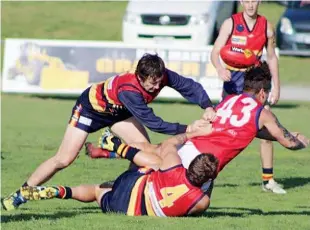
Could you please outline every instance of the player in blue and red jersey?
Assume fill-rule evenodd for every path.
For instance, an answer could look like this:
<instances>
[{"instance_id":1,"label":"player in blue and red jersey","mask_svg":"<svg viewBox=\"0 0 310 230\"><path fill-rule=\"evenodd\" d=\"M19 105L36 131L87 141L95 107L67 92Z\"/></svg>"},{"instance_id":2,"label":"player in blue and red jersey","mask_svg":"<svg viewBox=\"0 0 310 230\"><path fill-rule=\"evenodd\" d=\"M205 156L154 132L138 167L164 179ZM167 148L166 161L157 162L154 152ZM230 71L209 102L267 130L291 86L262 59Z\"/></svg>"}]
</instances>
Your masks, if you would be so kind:
<instances>
[{"instance_id":1,"label":"player in blue and red jersey","mask_svg":"<svg viewBox=\"0 0 310 230\"><path fill-rule=\"evenodd\" d=\"M140 151L140 150L122 143L119 138L112 136L106 136L104 139L105 147L111 151L115 151L118 155L131 161L138 165L146 165L152 167L153 169L142 168L133 170L129 170L120 175L116 180L112 188L102 188L98 185L82 185L75 187L60 186L50 187L36 186L38 187L25 187L21 188L21 193L26 200L36 200L56 198L63 199L74 199L83 202L88 202L97 201L103 212L123 213L132 216L139 216L143 215L164 217L169 216L185 216L204 212L208 207L210 203L210 198L206 191L204 192L201 188L202 184L210 185L210 181L215 178L217 171L217 159L211 154L201 154L195 158L187 169L183 168L176 146L184 143L189 138L199 135L206 134L211 132L211 124L201 133L192 133L180 134L169 139L163 142L158 149L159 155L146 151Z\"/></svg>"},{"instance_id":2,"label":"player in blue and red jersey","mask_svg":"<svg viewBox=\"0 0 310 230\"><path fill-rule=\"evenodd\" d=\"M273 87L270 94L269 102L271 105L277 103L280 95L280 85L278 69L278 59L275 52L275 31L272 25L268 22L264 16L258 14L259 0L240 0L241 4L243 8L243 12L237 13L230 18L225 20L221 27L218 37L215 42L211 55L211 60L217 71L220 78L224 81L223 88L223 98L228 95L233 94L239 94L243 92L244 74L245 69L240 69L230 66L223 67L220 62L219 56L221 48L228 44L241 49L248 49L253 50L259 61L265 46L267 53L267 60L272 76ZM264 191L271 191L275 193L283 194L287 192L277 183L273 180L273 146L272 142L265 140L261 140L261 147L260 152L262 164L262 178L263 180L262 187ZM269 110L269 105L265 107Z\"/></svg>"},{"instance_id":3,"label":"player in blue and red jersey","mask_svg":"<svg viewBox=\"0 0 310 230\"><path fill-rule=\"evenodd\" d=\"M286 128L281 125L275 115L268 110L264 108L264 104L268 97L269 92L271 88L271 75L266 62L262 62L261 66L245 71L244 92L240 94L227 96L221 103L216 106L217 116L212 122L213 132L210 134L191 138L178 150L185 168L187 168L193 159L198 155L205 152L211 153L219 159L218 173L232 160L244 150L252 141L256 137L278 142L283 146L291 150L299 150L305 148L309 145L309 139L299 133L291 133Z\"/></svg>"},{"instance_id":4,"label":"player in blue and red jersey","mask_svg":"<svg viewBox=\"0 0 310 230\"><path fill-rule=\"evenodd\" d=\"M93 133L105 127L111 127L112 131L127 143L135 141L141 142L148 141L148 137L145 129L143 125L156 132L173 135L183 133L187 130L194 130L202 124L196 122L189 126L177 123L166 122L154 114L153 110L146 105L153 101L159 93L163 87L167 86L176 90L185 98L190 102L198 105L207 111L213 111L212 104L207 94L201 85L191 79L183 77L165 67L163 60L157 55L145 54L139 61L135 73L127 73L110 78L103 82L91 86L84 91L77 100L75 105L72 110L72 114L60 147L55 155L40 165L24 184L33 186L42 184L51 178L54 174L70 165L77 157L89 133ZM3 207L7 210L12 210L16 208L25 201L18 190L2 200Z\"/></svg>"}]
</instances>

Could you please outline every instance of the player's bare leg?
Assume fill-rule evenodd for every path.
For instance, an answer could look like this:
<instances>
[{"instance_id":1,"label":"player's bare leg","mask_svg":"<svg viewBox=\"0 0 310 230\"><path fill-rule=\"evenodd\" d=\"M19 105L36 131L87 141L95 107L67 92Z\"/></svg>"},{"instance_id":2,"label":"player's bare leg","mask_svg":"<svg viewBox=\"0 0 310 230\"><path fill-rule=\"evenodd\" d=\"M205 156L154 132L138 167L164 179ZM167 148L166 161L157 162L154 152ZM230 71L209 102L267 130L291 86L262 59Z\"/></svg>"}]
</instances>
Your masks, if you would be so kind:
<instances>
[{"instance_id":1,"label":"player's bare leg","mask_svg":"<svg viewBox=\"0 0 310 230\"><path fill-rule=\"evenodd\" d=\"M65 168L71 164L75 160L87 137L88 133L72 126L68 125L63 139L61 144L56 154L52 157L41 164L29 178L23 186L36 186L41 184L47 181L56 173L60 170ZM3 207L7 210L12 210L17 208L21 204L26 202L20 194L20 190L17 190L16 192L3 199L2 202Z\"/></svg>"},{"instance_id":2,"label":"player's bare leg","mask_svg":"<svg viewBox=\"0 0 310 230\"><path fill-rule=\"evenodd\" d=\"M96 196L96 200L100 208L101 204L101 200L104 195L108 192L112 190L111 188L103 188L100 186L96 186L95 191Z\"/></svg>"},{"instance_id":3,"label":"player's bare leg","mask_svg":"<svg viewBox=\"0 0 310 230\"><path fill-rule=\"evenodd\" d=\"M132 117L122 121L118 122L111 126L111 130L115 135L119 137L126 143L130 145L131 143L136 142L149 142L149 137L143 125L142 125L133 117ZM113 153L101 148L102 138L103 134L104 135L104 131L100 137L98 147L96 147L92 144L91 143L87 143L85 144L86 150L87 155L88 155L92 158L117 158L117 154Z\"/></svg>"},{"instance_id":4,"label":"player's bare leg","mask_svg":"<svg viewBox=\"0 0 310 230\"><path fill-rule=\"evenodd\" d=\"M260 147L260 151L262 166L262 176L263 182L262 187L263 191L270 191L277 194L286 194L286 192L282 187L282 186L275 181L273 177L273 157L274 153L273 148L273 143L270 141L265 140L261 140ZM266 109L270 110L270 106L265 106Z\"/></svg>"},{"instance_id":5,"label":"player's bare leg","mask_svg":"<svg viewBox=\"0 0 310 230\"><path fill-rule=\"evenodd\" d=\"M78 201L87 203L97 201L100 206L100 201L102 196L107 192L112 190L109 188L102 188L98 185L80 185L75 187L59 186L29 186L21 188L21 195L27 200L41 200L57 198L60 199L73 199Z\"/></svg>"}]
</instances>

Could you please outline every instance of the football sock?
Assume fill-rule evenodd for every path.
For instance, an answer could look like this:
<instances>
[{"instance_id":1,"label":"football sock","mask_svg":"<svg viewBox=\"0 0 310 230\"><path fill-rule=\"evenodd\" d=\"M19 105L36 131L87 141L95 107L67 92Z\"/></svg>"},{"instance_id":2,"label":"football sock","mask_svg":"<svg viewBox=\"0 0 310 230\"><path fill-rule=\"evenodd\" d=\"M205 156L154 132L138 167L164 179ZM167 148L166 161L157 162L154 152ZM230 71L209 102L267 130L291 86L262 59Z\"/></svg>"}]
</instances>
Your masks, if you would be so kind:
<instances>
[{"instance_id":1,"label":"football sock","mask_svg":"<svg viewBox=\"0 0 310 230\"><path fill-rule=\"evenodd\" d=\"M268 184L269 180L273 178L273 168L262 168L263 174L262 172L262 177L263 183L264 185Z\"/></svg>"},{"instance_id":2,"label":"football sock","mask_svg":"<svg viewBox=\"0 0 310 230\"><path fill-rule=\"evenodd\" d=\"M110 159L115 158L119 158L119 157L116 152L112 152L112 150L110 153L110 150L107 158L112 158Z\"/></svg>"},{"instance_id":3,"label":"football sock","mask_svg":"<svg viewBox=\"0 0 310 230\"><path fill-rule=\"evenodd\" d=\"M64 199L68 199L72 198L72 191L70 187L63 186L59 186L55 188L59 191L59 192L57 196L57 198Z\"/></svg>"},{"instance_id":4,"label":"football sock","mask_svg":"<svg viewBox=\"0 0 310 230\"><path fill-rule=\"evenodd\" d=\"M127 160L133 161L134 156L140 151L140 150L123 143L117 148L117 149L116 153L122 158L129 159Z\"/></svg>"}]
</instances>

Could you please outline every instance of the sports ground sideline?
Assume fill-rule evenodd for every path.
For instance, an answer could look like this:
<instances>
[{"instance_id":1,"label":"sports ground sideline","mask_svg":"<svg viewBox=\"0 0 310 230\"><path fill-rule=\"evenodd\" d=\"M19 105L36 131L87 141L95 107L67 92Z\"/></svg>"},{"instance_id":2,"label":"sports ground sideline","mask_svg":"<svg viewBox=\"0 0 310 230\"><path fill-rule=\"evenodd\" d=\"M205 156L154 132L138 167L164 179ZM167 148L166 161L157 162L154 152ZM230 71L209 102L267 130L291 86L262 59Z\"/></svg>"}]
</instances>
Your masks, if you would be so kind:
<instances>
[{"instance_id":1,"label":"sports ground sideline","mask_svg":"<svg viewBox=\"0 0 310 230\"><path fill-rule=\"evenodd\" d=\"M281 93L280 100L287 100L306 101L310 101L310 87L294 86L281 86Z\"/></svg>"}]
</instances>

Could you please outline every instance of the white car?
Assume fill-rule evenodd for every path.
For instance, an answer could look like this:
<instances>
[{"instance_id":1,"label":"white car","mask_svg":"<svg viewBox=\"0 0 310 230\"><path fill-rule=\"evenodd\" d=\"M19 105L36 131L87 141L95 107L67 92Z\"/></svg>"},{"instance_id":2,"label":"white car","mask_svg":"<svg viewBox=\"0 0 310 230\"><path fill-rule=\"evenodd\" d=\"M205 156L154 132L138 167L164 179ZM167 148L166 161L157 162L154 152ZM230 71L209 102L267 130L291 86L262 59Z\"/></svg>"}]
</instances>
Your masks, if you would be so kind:
<instances>
[{"instance_id":1,"label":"white car","mask_svg":"<svg viewBox=\"0 0 310 230\"><path fill-rule=\"evenodd\" d=\"M224 19L229 17L236 12L237 6L237 2L231 1L153 1L143 1L131 0L128 4L123 20L122 37L124 42L132 44L156 44L175 45L204 46L212 43Z\"/></svg>"}]
</instances>

